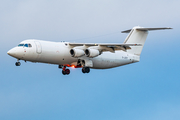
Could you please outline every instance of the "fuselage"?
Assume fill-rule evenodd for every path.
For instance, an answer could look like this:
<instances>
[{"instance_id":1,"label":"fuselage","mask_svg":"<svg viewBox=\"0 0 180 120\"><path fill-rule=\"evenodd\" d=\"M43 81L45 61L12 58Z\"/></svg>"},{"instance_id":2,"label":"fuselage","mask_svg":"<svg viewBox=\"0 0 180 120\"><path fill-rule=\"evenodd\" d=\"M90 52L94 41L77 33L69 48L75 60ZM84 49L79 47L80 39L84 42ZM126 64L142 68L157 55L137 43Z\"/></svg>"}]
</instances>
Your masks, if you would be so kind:
<instances>
[{"instance_id":1,"label":"fuselage","mask_svg":"<svg viewBox=\"0 0 180 120\"><path fill-rule=\"evenodd\" d=\"M70 51L73 47L68 44L70 43L66 42L55 42L38 40L30 39L32 40L27 40L23 41L16 47L15 47L8 51L8 54L15 58L19 59L17 60L22 60L34 62L47 63L60 65L65 66L69 66L67 67L73 66L77 66L77 63L79 59L90 61L92 61L92 66L88 66L91 68L98 69L106 69L120 66L132 63L137 62L140 60L140 57L136 55L130 54L126 52L121 50L117 51L114 53L108 51L103 53L97 57L91 58L84 56L76 58L72 57L70 53Z\"/></svg>"}]
</instances>

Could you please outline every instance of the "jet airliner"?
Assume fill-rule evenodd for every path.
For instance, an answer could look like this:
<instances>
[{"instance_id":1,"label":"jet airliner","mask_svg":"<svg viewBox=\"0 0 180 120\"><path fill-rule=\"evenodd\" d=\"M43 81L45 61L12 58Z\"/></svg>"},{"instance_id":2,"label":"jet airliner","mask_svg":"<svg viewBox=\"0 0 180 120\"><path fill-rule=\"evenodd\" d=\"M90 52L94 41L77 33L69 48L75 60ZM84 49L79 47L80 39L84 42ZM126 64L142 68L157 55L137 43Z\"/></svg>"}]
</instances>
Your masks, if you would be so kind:
<instances>
[{"instance_id":1,"label":"jet airliner","mask_svg":"<svg viewBox=\"0 0 180 120\"><path fill-rule=\"evenodd\" d=\"M60 42L55 42L39 40L31 39L22 41L19 45L11 49L7 52L7 54L17 59L16 66L20 66L22 64L18 61L20 60L35 62L55 64L59 66L58 67L62 69L62 74L65 75L69 75L71 71L67 68L69 67L78 68L82 68L82 72L84 73L88 73L90 72L90 68L95 69L107 69L137 62L141 61L140 60L140 56L149 31L156 30L173 29L171 28L166 28L168 27L160 28L147 28L136 26L131 29L123 31L121 32L124 33L129 33L124 42L124 43L82 43Z\"/></svg>"}]
</instances>

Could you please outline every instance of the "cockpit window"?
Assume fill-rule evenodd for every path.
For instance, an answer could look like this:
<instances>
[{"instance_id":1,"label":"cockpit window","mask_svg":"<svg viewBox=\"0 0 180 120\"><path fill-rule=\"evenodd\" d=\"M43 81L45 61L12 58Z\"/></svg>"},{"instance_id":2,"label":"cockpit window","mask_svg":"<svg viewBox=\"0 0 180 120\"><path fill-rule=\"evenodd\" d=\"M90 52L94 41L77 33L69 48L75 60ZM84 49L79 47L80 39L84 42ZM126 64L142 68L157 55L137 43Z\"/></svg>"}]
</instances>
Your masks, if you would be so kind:
<instances>
[{"instance_id":1,"label":"cockpit window","mask_svg":"<svg viewBox=\"0 0 180 120\"><path fill-rule=\"evenodd\" d=\"M32 47L32 45L30 44L28 44L28 47Z\"/></svg>"},{"instance_id":2,"label":"cockpit window","mask_svg":"<svg viewBox=\"0 0 180 120\"><path fill-rule=\"evenodd\" d=\"M28 44L25 44L24 47L28 47Z\"/></svg>"},{"instance_id":3,"label":"cockpit window","mask_svg":"<svg viewBox=\"0 0 180 120\"><path fill-rule=\"evenodd\" d=\"M27 47L32 47L32 45L30 44L19 44L18 47L22 47L20 46Z\"/></svg>"},{"instance_id":4,"label":"cockpit window","mask_svg":"<svg viewBox=\"0 0 180 120\"><path fill-rule=\"evenodd\" d=\"M23 46L25 45L23 44L19 44L18 47Z\"/></svg>"}]
</instances>

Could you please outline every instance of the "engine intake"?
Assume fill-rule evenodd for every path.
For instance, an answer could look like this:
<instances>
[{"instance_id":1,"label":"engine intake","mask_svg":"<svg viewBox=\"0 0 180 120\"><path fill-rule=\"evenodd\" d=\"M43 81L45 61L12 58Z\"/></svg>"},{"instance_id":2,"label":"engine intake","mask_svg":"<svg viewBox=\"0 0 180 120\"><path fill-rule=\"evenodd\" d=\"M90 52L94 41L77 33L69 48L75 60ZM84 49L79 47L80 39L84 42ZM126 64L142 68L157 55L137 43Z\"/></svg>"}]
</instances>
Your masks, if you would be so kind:
<instances>
[{"instance_id":1,"label":"engine intake","mask_svg":"<svg viewBox=\"0 0 180 120\"><path fill-rule=\"evenodd\" d=\"M85 54L83 50L79 49L71 49L70 52L71 56L76 58L79 57L83 56Z\"/></svg>"},{"instance_id":2,"label":"engine intake","mask_svg":"<svg viewBox=\"0 0 180 120\"><path fill-rule=\"evenodd\" d=\"M99 50L93 49L87 49L86 48L85 53L86 56L91 58L96 57L99 55L100 55L100 54Z\"/></svg>"}]
</instances>

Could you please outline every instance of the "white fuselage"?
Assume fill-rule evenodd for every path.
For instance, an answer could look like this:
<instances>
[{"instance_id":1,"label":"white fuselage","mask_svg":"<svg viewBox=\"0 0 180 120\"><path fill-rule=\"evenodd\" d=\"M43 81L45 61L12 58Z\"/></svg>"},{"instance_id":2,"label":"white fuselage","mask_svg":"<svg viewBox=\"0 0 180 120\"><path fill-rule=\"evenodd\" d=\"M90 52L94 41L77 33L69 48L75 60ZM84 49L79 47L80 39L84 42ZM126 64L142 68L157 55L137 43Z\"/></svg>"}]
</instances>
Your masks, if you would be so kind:
<instances>
[{"instance_id":1,"label":"white fuselage","mask_svg":"<svg viewBox=\"0 0 180 120\"><path fill-rule=\"evenodd\" d=\"M15 47L8 51L8 54L20 60L35 62L47 63L60 65L67 66L76 66L77 64L78 59L81 59L89 61L89 60L92 61L92 66L88 66L91 68L98 69L106 69L120 66L136 62L138 62L140 58L136 55L130 54L121 50L117 51L114 52L116 53L108 52L104 52L100 55L96 57L92 58L91 58L84 56L76 58L72 57L70 53L71 48L72 50L72 46L70 46L68 42L54 42L38 40L27 40L23 41L19 44L31 44L31 47L21 46L19 46Z\"/></svg>"},{"instance_id":2,"label":"white fuselage","mask_svg":"<svg viewBox=\"0 0 180 120\"><path fill-rule=\"evenodd\" d=\"M52 42L48 41L36 40L32 39L23 41L16 47L13 48L7 52L11 57L17 58L17 62L15 64L16 66L20 66L21 64L18 60L23 60L27 61L45 63L55 64L59 65L59 68L62 68L62 74L64 75L68 75L70 74L70 70L65 67L69 67L82 68L82 73L88 73L90 72L90 68L97 69L106 69L120 66L140 61L140 56L147 37L149 31L156 30L160 30L171 29L173 28L166 28L168 27L160 28L146 28L138 26L136 26L131 29L123 31L121 32L124 33L129 33L124 42L122 43L81 43L59 42Z\"/></svg>"}]
</instances>

